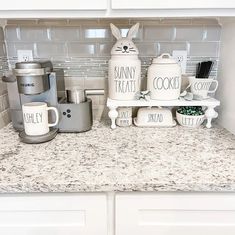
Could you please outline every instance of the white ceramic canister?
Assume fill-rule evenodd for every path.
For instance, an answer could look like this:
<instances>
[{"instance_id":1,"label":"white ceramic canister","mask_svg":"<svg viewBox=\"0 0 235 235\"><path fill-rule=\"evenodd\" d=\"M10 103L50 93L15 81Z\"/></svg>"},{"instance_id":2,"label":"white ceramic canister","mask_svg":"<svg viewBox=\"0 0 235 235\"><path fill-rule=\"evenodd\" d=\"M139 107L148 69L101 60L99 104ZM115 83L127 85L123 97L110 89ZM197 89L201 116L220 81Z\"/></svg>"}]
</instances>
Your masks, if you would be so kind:
<instances>
[{"instance_id":1,"label":"white ceramic canister","mask_svg":"<svg viewBox=\"0 0 235 235\"><path fill-rule=\"evenodd\" d=\"M119 107L118 110L118 116L116 120L116 124L119 126L124 127L133 125L132 124L132 107Z\"/></svg>"},{"instance_id":2,"label":"white ceramic canister","mask_svg":"<svg viewBox=\"0 0 235 235\"><path fill-rule=\"evenodd\" d=\"M162 55L154 59L153 60L151 65L148 69L147 82L147 88L150 92L150 95L151 99L158 100L173 100L178 99L180 95L181 85L181 69L177 62L169 55L171 54L162 54Z\"/></svg>"},{"instance_id":3,"label":"white ceramic canister","mask_svg":"<svg viewBox=\"0 0 235 235\"><path fill-rule=\"evenodd\" d=\"M117 56L112 56L112 58L109 62L109 98L116 100L134 100L137 92L140 91L141 77L141 63L137 56L129 56L131 57L126 56L125 58Z\"/></svg>"},{"instance_id":4,"label":"white ceramic canister","mask_svg":"<svg viewBox=\"0 0 235 235\"><path fill-rule=\"evenodd\" d=\"M132 39L137 32L140 24L134 24L128 32L127 37L122 38L121 31L117 27L111 24L111 29L114 36L116 37L117 41L113 47L111 51L111 58L109 61L108 79L109 85L109 98L116 100L132 100L136 99L135 94L140 91L141 79L141 62L138 58L139 51L133 42Z\"/></svg>"}]
</instances>

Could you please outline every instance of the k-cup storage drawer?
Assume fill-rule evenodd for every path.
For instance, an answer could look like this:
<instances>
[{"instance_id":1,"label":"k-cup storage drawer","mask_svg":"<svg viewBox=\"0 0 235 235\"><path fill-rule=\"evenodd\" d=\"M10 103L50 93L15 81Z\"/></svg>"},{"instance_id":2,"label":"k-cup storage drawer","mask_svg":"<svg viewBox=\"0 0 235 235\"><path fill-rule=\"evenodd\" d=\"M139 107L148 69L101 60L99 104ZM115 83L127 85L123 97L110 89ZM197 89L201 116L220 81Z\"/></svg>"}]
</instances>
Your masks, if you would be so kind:
<instances>
[{"instance_id":1,"label":"k-cup storage drawer","mask_svg":"<svg viewBox=\"0 0 235 235\"><path fill-rule=\"evenodd\" d=\"M193 194L175 193L139 193L135 194L127 193L121 193L116 196L116 235L128 235L132 234L139 235L196 235L223 235L221 234L231 235L235 235L235 194L215 193L197 193Z\"/></svg>"},{"instance_id":2,"label":"k-cup storage drawer","mask_svg":"<svg viewBox=\"0 0 235 235\"><path fill-rule=\"evenodd\" d=\"M85 194L73 194L67 195L59 194L31 195L22 194L20 195L0 195L0 234L9 235L63 235L107 235L107 217L106 196L103 194Z\"/></svg>"}]
</instances>

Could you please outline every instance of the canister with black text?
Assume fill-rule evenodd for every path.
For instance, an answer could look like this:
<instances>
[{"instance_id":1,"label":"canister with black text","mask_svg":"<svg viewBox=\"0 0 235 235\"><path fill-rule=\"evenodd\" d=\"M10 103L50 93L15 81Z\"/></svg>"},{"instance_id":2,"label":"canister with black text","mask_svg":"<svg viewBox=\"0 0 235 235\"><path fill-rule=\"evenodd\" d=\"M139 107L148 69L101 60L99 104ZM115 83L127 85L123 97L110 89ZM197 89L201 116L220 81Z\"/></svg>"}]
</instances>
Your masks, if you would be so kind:
<instances>
[{"instance_id":1,"label":"canister with black text","mask_svg":"<svg viewBox=\"0 0 235 235\"><path fill-rule=\"evenodd\" d=\"M153 60L151 65L148 69L147 84L147 88L150 92L150 95L151 99L158 100L173 100L178 99L180 95L181 85L181 69L177 62L169 55L171 54L162 54L162 55L154 59Z\"/></svg>"}]
</instances>

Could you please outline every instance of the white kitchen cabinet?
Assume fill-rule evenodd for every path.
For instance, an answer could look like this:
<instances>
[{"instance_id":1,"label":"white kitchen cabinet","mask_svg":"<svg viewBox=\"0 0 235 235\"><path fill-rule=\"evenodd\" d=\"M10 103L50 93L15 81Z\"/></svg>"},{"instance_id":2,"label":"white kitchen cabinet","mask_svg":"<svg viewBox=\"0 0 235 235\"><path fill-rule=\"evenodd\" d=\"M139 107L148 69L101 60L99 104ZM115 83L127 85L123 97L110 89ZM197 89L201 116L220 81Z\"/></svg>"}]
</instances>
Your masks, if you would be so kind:
<instances>
[{"instance_id":1,"label":"white kitchen cabinet","mask_svg":"<svg viewBox=\"0 0 235 235\"><path fill-rule=\"evenodd\" d=\"M105 194L87 194L49 194L41 195L36 194L31 195L23 194L11 196L12 195L0 195L0 234L5 235L82 235L107 235L107 217L106 210L107 212L106 198Z\"/></svg>"},{"instance_id":2,"label":"white kitchen cabinet","mask_svg":"<svg viewBox=\"0 0 235 235\"><path fill-rule=\"evenodd\" d=\"M181 193L176 193L168 194L164 193L154 194L141 193L133 194L125 193L116 195L116 235L128 235L132 234L139 235L197 235L235 235L235 198L234 194L216 193L197 193L193 194Z\"/></svg>"},{"instance_id":3,"label":"white kitchen cabinet","mask_svg":"<svg viewBox=\"0 0 235 235\"><path fill-rule=\"evenodd\" d=\"M142 1L128 0L129 1L123 0L111 0L111 3L112 9L130 9L162 9L211 9L222 8L220 9L229 8L235 8L235 1L231 0L178 0L166 0L162 1L156 0L146 0Z\"/></svg>"},{"instance_id":4,"label":"white kitchen cabinet","mask_svg":"<svg viewBox=\"0 0 235 235\"><path fill-rule=\"evenodd\" d=\"M0 10L106 10L107 8L107 0L94 0L96 1L90 0L83 1L81 0L75 0L57 1L55 4L55 1L42 0L38 1L28 0L20 0L22 1L14 0L7 0L9 1L5 1L1 2L1 8Z\"/></svg>"}]
</instances>

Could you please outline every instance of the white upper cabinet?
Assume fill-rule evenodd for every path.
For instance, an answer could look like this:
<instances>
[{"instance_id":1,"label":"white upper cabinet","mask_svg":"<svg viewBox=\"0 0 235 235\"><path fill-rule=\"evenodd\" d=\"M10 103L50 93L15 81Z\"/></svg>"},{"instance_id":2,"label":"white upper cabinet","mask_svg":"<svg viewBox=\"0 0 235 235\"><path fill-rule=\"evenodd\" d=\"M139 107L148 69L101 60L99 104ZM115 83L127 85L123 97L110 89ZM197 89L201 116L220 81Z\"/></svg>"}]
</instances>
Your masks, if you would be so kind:
<instances>
[{"instance_id":1,"label":"white upper cabinet","mask_svg":"<svg viewBox=\"0 0 235 235\"><path fill-rule=\"evenodd\" d=\"M124 9L122 10L129 9L147 9L151 10L158 9L216 9L235 8L235 1L233 0L146 0L142 1L130 0L111 0L111 3L112 9Z\"/></svg>"},{"instance_id":2,"label":"white upper cabinet","mask_svg":"<svg viewBox=\"0 0 235 235\"><path fill-rule=\"evenodd\" d=\"M58 2L45 0L38 1L32 0L9 0L7 1L2 1L0 9L0 19L12 19L59 18L108 18L106 17L116 18L147 17L151 18L156 17L204 17L235 16L235 0L141 0L88 0L78 0L56 1Z\"/></svg>"},{"instance_id":3,"label":"white upper cabinet","mask_svg":"<svg viewBox=\"0 0 235 235\"><path fill-rule=\"evenodd\" d=\"M22 1L14 0L7 0L9 1L5 1L1 2L1 8L0 10L106 10L107 8L107 0L94 0L96 1L90 0L78 0L54 1L42 0L38 1L30 0L20 0Z\"/></svg>"}]
</instances>

